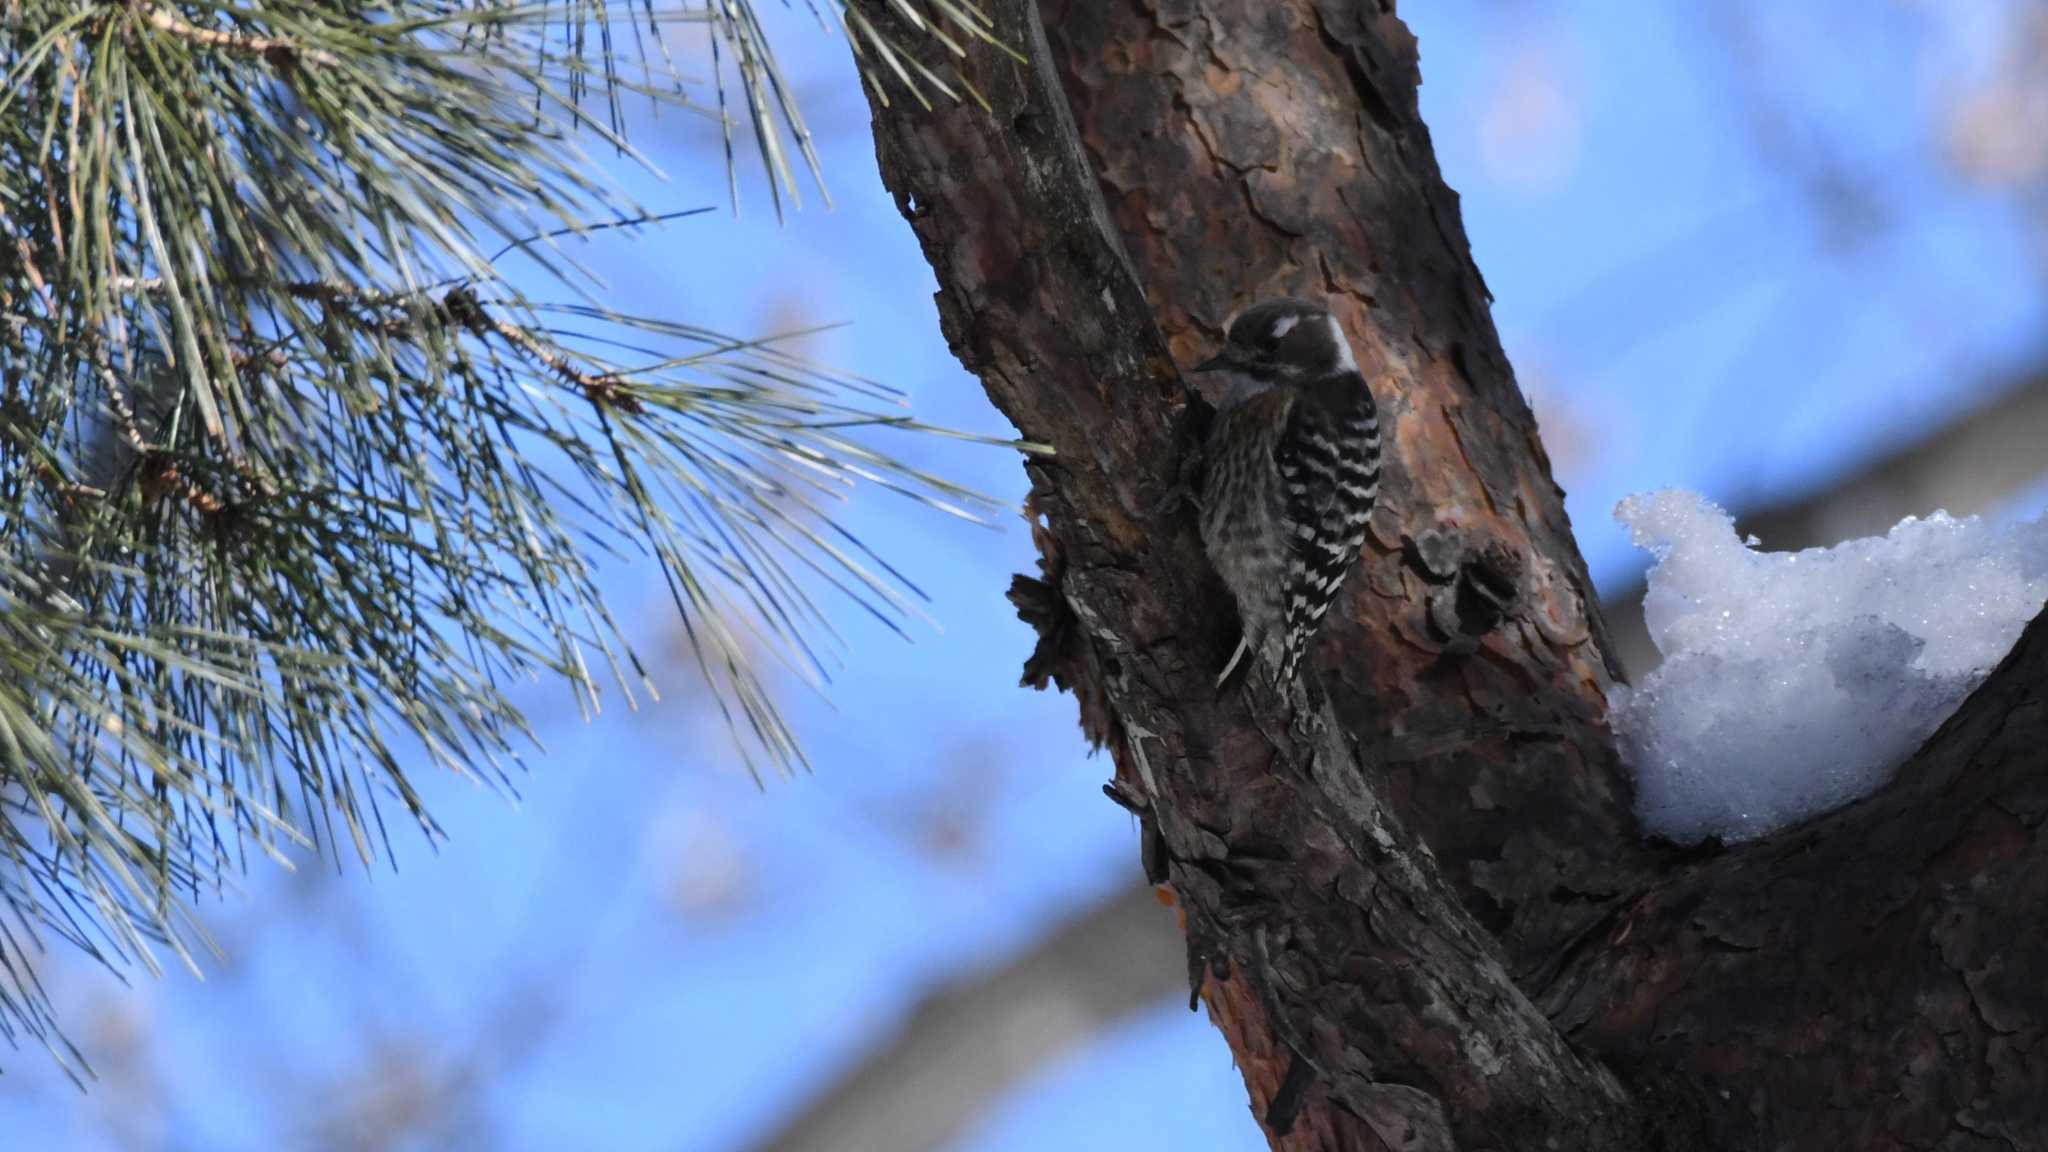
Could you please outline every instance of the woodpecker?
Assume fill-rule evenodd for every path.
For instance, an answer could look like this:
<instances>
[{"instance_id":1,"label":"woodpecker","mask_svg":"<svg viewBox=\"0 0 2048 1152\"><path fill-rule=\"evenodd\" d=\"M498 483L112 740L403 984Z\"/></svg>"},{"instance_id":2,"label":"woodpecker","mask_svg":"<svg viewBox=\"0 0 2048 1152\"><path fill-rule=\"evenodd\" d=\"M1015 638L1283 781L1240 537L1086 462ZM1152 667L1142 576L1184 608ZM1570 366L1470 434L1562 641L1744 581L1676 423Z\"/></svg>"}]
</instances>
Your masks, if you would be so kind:
<instances>
[{"instance_id":1,"label":"woodpecker","mask_svg":"<svg viewBox=\"0 0 2048 1152\"><path fill-rule=\"evenodd\" d=\"M1217 680L1219 688L1254 647L1277 669L1279 685L1288 683L1360 551L1377 495L1381 456L1376 404L1341 326L1324 305L1302 299L1278 298L1255 303L1230 322L1223 350L1193 370L1220 373L1226 382L1204 453L1200 530L1205 550L1238 604L1242 629L1239 644Z\"/></svg>"}]
</instances>

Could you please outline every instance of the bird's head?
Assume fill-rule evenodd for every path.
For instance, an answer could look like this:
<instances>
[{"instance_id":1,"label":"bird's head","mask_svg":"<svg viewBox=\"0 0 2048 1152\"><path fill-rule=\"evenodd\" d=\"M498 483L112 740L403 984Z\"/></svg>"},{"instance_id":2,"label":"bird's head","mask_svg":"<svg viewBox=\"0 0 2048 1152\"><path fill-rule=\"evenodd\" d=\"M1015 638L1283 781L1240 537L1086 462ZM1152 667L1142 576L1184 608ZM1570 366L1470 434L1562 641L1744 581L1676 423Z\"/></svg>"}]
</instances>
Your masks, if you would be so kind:
<instances>
[{"instance_id":1,"label":"bird's head","mask_svg":"<svg viewBox=\"0 0 2048 1152\"><path fill-rule=\"evenodd\" d=\"M1192 369L1197 372L1224 371L1236 373L1263 385L1298 382L1357 367L1343 329L1324 305L1299 298L1283 297L1262 301L1244 310L1228 326L1226 341L1220 353Z\"/></svg>"}]
</instances>

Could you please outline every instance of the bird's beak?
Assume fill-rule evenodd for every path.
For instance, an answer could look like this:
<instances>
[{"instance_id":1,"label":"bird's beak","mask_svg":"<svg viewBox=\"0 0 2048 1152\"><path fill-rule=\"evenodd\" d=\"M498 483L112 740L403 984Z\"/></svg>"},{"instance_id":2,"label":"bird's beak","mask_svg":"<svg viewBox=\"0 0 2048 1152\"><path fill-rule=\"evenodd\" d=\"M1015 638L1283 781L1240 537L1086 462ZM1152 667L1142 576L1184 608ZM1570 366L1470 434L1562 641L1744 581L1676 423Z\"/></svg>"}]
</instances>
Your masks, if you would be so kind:
<instances>
[{"instance_id":1,"label":"bird's beak","mask_svg":"<svg viewBox=\"0 0 2048 1152\"><path fill-rule=\"evenodd\" d=\"M1211 358L1195 366L1188 371L1195 373L1203 373L1215 371L1230 367L1234 362L1227 348Z\"/></svg>"}]
</instances>

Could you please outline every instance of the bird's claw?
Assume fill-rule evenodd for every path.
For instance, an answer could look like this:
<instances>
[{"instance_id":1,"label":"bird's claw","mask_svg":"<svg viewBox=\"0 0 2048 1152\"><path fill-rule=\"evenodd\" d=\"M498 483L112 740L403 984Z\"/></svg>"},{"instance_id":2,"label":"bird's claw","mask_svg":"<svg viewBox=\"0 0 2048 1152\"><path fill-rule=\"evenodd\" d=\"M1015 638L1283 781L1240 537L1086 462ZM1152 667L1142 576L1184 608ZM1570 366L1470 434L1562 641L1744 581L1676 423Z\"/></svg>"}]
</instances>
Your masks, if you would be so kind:
<instances>
[{"instance_id":1,"label":"bird's claw","mask_svg":"<svg viewBox=\"0 0 2048 1152\"><path fill-rule=\"evenodd\" d=\"M1183 504L1192 505L1199 511L1201 507L1200 499L1193 487L1182 481L1170 487L1158 500L1153 502L1144 512L1145 518L1154 520L1166 518L1179 510Z\"/></svg>"},{"instance_id":2,"label":"bird's claw","mask_svg":"<svg viewBox=\"0 0 2048 1152\"><path fill-rule=\"evenodd\" d=\"M1250 636L1241 636L1235 651L1218 676L1215 683L1216 689L1220 694L1251 649Z\"/></svg>"},{"instance_id":3,"label":"bird's claw","mask_svg":"<svg viewBox=\"0 0 2048 1152\"><path fill-rule=\"evenodd\" d=\"M1201 468L1203 457L1199 451L1191 451L1183 457L1176 479L1163 495L1146 510L1145 514L1148 519L1161 519L1178 511L1183 504L1191 505L1199 512L1204 510L1200 495L1195 482Z\"/></svg>"}]
</instances>

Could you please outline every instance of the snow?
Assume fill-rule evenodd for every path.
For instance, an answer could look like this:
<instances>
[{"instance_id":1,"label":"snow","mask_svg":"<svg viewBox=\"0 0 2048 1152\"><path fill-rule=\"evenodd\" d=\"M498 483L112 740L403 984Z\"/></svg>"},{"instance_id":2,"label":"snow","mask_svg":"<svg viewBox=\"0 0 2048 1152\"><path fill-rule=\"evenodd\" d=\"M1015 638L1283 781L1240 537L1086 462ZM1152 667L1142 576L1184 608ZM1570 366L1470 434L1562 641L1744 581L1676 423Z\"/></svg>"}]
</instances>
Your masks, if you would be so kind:
<instances>
[{"instance_id":1,"label":"snow","mask_svg":"<svg viewBox=\"0 0 2048 1152\"><path fill-rule=\"evenodd\" d=\"M2048 598L2048 519L2009 526L1936 514L1903 520L1886 535L1795 553L1763 553L1736 537L1732 517L1695 493L1664 491L1623 500L1615 515L1658 560L1648 575L1647 624L1664 662L1636 687L1615 687L1609 701L1624 755L1637 772L1638 812L1647 830L1686 844L1717 835L1730 842L1759 836L1877 789L1991 671Z\"/></svg>"}]
</instances>

